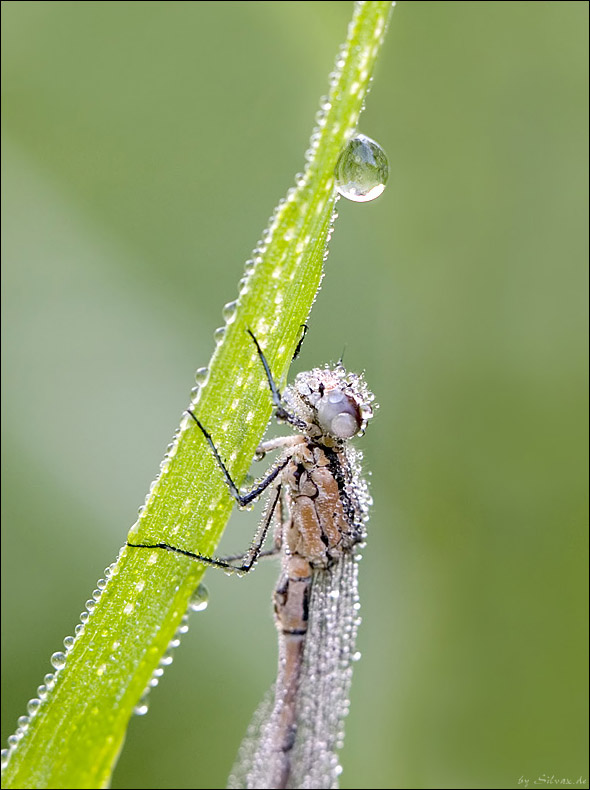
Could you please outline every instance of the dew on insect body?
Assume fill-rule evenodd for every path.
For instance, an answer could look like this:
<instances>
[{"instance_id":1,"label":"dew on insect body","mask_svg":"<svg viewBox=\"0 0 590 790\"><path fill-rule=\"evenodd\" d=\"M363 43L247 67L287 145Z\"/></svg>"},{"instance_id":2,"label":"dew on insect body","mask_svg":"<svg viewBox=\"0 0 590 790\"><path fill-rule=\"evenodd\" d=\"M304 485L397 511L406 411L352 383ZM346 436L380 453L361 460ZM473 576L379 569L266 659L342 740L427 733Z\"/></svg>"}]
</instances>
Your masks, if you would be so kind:
<instances>
[{"instance_id":1,"label":"dew on insect body","mask_svg":"<svg viewBox=\"0 0 590 790\"><path fill-rule=\"evenodd\" d=\"M209 593L205 585L199 584L197 588L189 600L188 607L190 611L197 612L203 611L207 608L208 604Z\"/></svg>"},{"instance_id":2,"label":"dew on insect body","mask_svg":"<svg viewBox=\"0 0 590 790\"><path fill-rule=\"evenodd\" d=\"M389 173L389 167L387 157L380 145L370 138L359 133L349 141L340 154L335 168L336 188L341 195L354 202L368 202L380 196L385 188Z\"/></svg>"}]
</instances>

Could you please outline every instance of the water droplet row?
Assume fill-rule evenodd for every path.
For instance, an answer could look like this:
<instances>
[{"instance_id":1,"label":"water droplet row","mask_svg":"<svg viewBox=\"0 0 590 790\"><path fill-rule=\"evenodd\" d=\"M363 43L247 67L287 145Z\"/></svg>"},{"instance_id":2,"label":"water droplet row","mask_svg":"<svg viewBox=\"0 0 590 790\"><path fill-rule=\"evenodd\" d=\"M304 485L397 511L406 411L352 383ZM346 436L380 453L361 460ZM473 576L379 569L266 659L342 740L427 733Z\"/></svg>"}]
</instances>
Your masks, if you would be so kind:
<instances>
[{"instance_id":1,"label":"water droplet row","mask_svg":"<svg viewBox=\"0 0 590 790\"><path fill-rule=\"evenodd\" d=\"M150 679L146 687L134 709L134 714L140 716L145 715L149 709L149 695L152 689L158 685L166 667L173 663L173 651L180 645L181 639L189 630L189 612L194 612L203 611L207 608L208 602L208 593L207 589L203 584L199 584L195 591L189 600L188 611L184 614L176 631L158 665L154 670Z\"/></svg>"}]
</instances>

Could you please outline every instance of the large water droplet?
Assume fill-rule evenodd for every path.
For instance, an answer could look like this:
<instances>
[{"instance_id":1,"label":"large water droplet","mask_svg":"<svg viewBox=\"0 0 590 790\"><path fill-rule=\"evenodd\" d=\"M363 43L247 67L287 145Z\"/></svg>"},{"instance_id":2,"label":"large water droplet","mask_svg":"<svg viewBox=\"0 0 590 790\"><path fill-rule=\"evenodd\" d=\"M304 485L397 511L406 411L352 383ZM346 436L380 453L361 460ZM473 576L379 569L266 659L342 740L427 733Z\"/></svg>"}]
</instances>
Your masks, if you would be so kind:
<instances>
[{"instance_id":1,"label":"large water droplet","mask_svg":"<svg viewBox=\"0 0 590 790\"><path fill-rule=\"evenodd\" d=\"M372 139L364 135L359 134L352 138L341 152L335 170L336 186L341 195L354 202L368 202L381 195L385 188L389 173L389 167L387 157L382 148Z\"/></svg>"},{"instance_id":2,"label":"large water droplet","mask_svg":"<svg viewBox=\"0 0 590 790\"><path fill-rule=\"evenodd\" d=\"M208 604L209 593L205 585L199 584L189 601L188 607L190 611L197 612L205 610L207 608Z\"/></svg>"}]
</instances>

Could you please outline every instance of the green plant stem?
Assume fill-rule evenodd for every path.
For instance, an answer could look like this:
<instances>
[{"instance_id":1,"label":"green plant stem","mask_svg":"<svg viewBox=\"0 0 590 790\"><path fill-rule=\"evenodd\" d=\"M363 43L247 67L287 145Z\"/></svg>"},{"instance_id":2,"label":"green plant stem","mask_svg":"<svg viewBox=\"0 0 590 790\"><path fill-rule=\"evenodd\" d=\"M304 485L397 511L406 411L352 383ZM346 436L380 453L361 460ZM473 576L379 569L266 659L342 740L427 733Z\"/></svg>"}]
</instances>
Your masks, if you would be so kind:
<instances>
[{"instance_id":1,"label":"green plant stem","mask_svg":"<svg viewBox=\"0 0 590 790\"><path fill-rule=\"evenodd\" d=\"M324 121L317 127L304 176L277 209L254 257L255 264L242 288L235 311L211 360L208 379L193 410L211 433L235 480L243 480L270 416L271 406L265 374L246 329L251 328L262 346L277 381L284 381L297 343L321 281L336 199L333 171L339 153L357 126L376 58L384 38L391 2L357 3L328 97ZM171 641L205 568L192 560L164 551L123 547L106 586L82 631L77 637L54 686L31 719L16 748L11 749L3 777L4 788L91 788L107 786L133 709ZM133 543L167 543L211 557L234 504L205 440L195 424L185 416L139 519L129 534Z\"/></svg>"}]
</instances>

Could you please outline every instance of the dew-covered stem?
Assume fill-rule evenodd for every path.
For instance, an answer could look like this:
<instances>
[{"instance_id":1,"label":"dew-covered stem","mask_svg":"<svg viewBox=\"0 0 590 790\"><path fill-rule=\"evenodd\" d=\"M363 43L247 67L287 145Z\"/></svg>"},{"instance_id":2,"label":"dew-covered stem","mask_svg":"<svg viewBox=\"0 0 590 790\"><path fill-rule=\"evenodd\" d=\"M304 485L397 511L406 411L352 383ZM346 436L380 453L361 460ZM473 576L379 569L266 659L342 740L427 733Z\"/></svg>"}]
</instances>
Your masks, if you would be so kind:
<instances>
[{"instance_id":1,"label":"dew-covered stem","mask_svg":"<svg viewBox=\"0 0 590 790\"><path fill-rule=\"evenodd\" d=\"M190 398L190 407L210 432L236 481L243 480L272 411L265 375L246 330L251 329L261 343L279 387L283 383L322 277L336 199L334 169L340 153L357 128L378 52L384 39L391 2L357 2L346 40L337 57L327 96L323 98L302 174L278 206L247 264L236 295L223 308L223 325L215 333L213 354L207 368L198 369ZM185 616L192 598L205 568L170 552L125 547L95 589L73 634L52 657L53 670L32 698L2 756L3 788L106 787L133 711L145 713L145 691L156 684L186 626ZM184 415L128 538L132 543L166 543L211 557L234 503L199 428Z\"/></svg>"}]
</instances>

